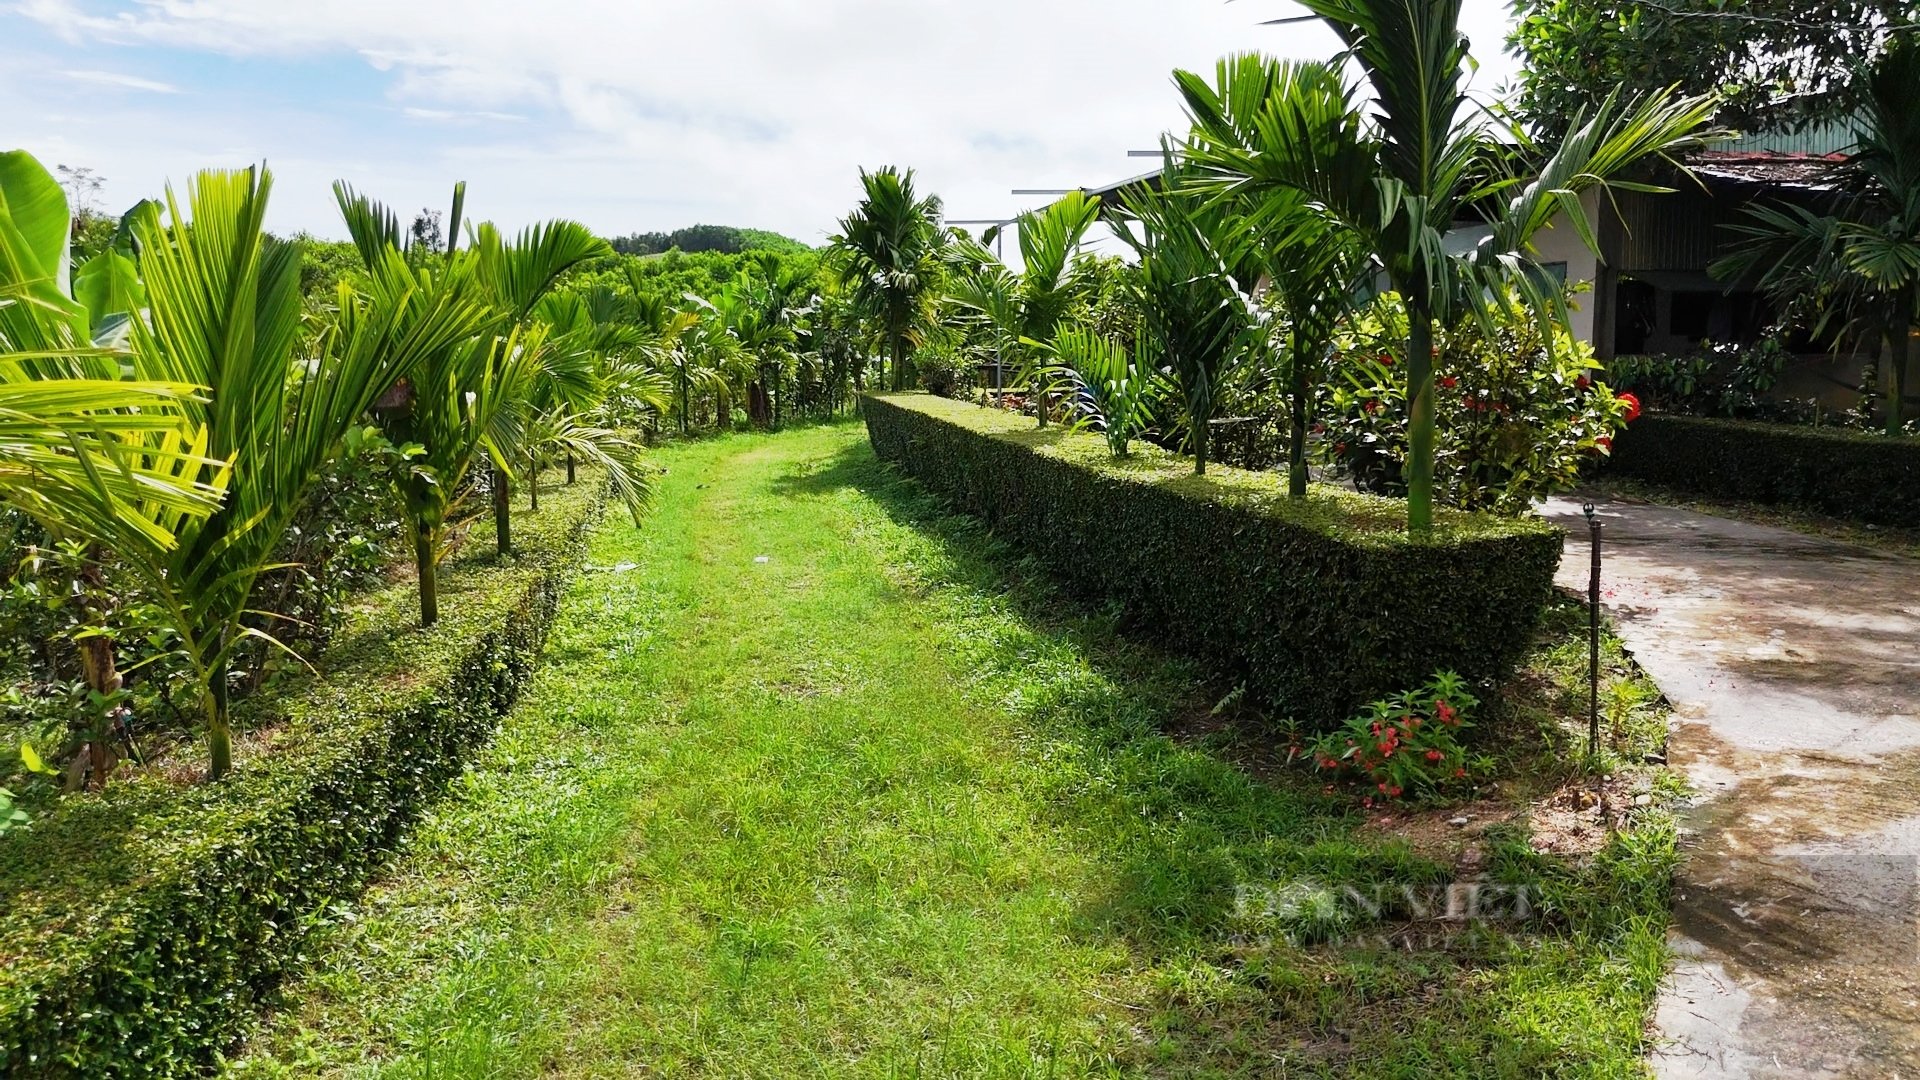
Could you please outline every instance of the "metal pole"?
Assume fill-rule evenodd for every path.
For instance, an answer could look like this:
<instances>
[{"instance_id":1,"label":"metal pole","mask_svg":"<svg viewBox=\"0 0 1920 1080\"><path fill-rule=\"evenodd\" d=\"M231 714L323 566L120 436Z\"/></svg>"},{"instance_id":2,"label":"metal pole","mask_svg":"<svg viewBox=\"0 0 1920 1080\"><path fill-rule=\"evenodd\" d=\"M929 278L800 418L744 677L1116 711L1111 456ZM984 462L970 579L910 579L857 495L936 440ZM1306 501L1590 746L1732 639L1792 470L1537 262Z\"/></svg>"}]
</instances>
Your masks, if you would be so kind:
<instances>
[{"instance_id":1,"label":"metal pole","mask_svg":"<svg viewBox=\"0 0 1920 1080\"><path fill-rule=\"evenodd\" d=\"M1583 513L1589 525L1591 562L1589 590L1590 640L1590 725L1589 758L1597 763L1599 735L1600 627L1601 574L1602 568L1601 535L1602 525L1597 519L1595 504L1588 502L1583 505Z\"/></svg>"}]
</instances>

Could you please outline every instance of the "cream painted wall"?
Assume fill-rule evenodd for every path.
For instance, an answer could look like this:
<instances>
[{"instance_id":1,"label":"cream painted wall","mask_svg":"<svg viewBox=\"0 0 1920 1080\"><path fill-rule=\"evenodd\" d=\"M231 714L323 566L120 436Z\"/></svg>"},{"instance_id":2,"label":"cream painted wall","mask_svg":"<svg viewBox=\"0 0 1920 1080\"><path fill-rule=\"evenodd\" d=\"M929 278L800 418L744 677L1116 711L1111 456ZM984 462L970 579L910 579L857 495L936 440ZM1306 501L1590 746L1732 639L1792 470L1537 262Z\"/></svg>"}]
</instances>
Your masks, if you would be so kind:
<instances>
[{"instance_id":1,"label":"cream painted wall","mask_svg":"<svg viewBox=\"0 0 1920 1080\"><path fill-rule=\"evenodd\" d=\"M1583 284L1588 288L1574 299L1570 322L1573 333L1579 340L1594 343L1594 318L1595 298L1591 290L1599 271L1598 260L1581 239L1576 227L1563 216L1555 217L1551 224L1535 236L1536 258L1542 263L1563 262L1567 264L1567 282ZM1581 199L1589 224L1598 232L1598 210L1600 194L1591 190L1582 194Z\"/></svg>"}]
</instances>

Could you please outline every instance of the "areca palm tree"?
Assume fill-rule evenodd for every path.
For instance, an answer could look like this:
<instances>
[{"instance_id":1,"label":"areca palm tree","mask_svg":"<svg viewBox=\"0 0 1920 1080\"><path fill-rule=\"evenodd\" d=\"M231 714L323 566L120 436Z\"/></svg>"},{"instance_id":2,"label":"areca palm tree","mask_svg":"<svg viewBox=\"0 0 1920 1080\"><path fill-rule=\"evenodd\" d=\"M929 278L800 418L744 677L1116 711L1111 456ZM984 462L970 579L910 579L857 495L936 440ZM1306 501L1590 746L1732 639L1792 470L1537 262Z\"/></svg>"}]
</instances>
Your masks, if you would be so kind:
<instances>
[{"instance_id":1,"label":"areca palm tree","mask_svg":"<svg viewBox=\"0 0 1920 1080\"><path fill-rule=\"evenodd\" d=\"M941 203L937 196L919 196L914 189L912 169L902 172L890 166L871 173L861 170L864 197L854 212L840 222L841 232L830 241L838 256L838 272L856 305L876 324L891 361L891 389L904 389L907 350L918 343L938 295L941 250L946 234L940 223Z\"/></svg>"},{"instance_id":2,"label":"areca palm tree","mask_svg":"<svg viewBox=\"0 0 1920 1080\"><path fill-rule=\"evenodd\" d=\"M1289 496L1304 499L1309 481L1306 446L1315 391L1322 380L1339 323L1363 300L1372 263L1357 236L1302 190L1282 187L1263 190L1228 189L1224 200L1255 238L1252 247L1267 294L1278 300L1284 344L1278 351L1289 394ZM1281 62L1252 53L1220 60L1211 86L1193 78L1181 83L1196 124L1189 144L1205 146L1211 134L1229 130L1241 134L1229 147L1264 141L1256 135L1264 115L1272 123L1289 125L1284 139L1271 140L1304 157L1303 170L1363 144L1361 121L1339 69L1330 64Z\"/></svg>"},{"instance_id":3,"label":"areca palm tree","mask_svg":"<svg viewBox=\"0 0 1920 1080\"><path fill-rule=\"evenodd\" d=\"M1022 382L1035 383L1044 380L1047 350L1074 301L1083 293L1086 275L1078 254L1080 242L1099 215L1099 198L1072 191L1040 212L1023 215L1014 222L1024 266L1017 275L990 251L991 237L957 244L954 260L960 268L947 285L947 299L974 312L990 330L1001 360L1014 359ZM1047 387L1035 386L1039 396L1038 420L1041 427L1047 425Z\"/></svg>"},{"instance_id":4,"label":"areca palm tree","mask_svg":"<svg viewBox=\"0 0 1920 1080\"><path fill-rule=\"evenodd\" d=\"M1134 191L1123 197L1124 213L1114 222L1115 234L1139 256L1138 272L1131 279L1143 317L1141 335L1157 353L1183 405L1182 415L1197 474L1205 474L1219 390L1230 368L1255 346L1258 328L1254 302L1244 284L1253 234L1220 203L1193 189L1191 172L1176 163L1168 151L1158 187Z\"/></svg>"},{"instance_id":5,"label":"areca palm tree","mask_svg":"<svg viewBox=\"0 0 1920 1080\"><path fill-rule=\"evenodd\" d=\"M1407 306L1410 318L1406 363L1410 409L1407 524L1416 537L1431 534L1435 427L1432 351L1434 321L1476 315L1487 318L1514 286L1537 317L1565 323L1565 302L1536 262L1531 239L1561 214L1596 252L1598 244L1579 198L1584 191L1603 186L1650 188L1621 177L1650 158L1666 158L1702 143L1712 100L1657 93L1631 103L1613 94L1576 119L1557 147L1536 147L1519 131L1496 131L1492 120L1468 99L1463 86L1468 44L1459 31L1460 0L1299 0L1338 34L1371 89L1370 127L1322 141L1330 122L1325 95L1293 93L1291 86L1256 75L1229 93L1251 99L1223 110L1212 105L1217 90L1191 71L1175 74L1195 126L1190 155L1217 188L1250 194L1299 193L1318 205L1368 252ZM1467 253L1450 253L1442 241L1455 221L1485 221L1491 235Z\"/></svg>"},{"instance_id":6,"label":"areca palm tree","mask_svg":"<svg viewBox=\"0 0 1920 1080\"><path fill-rule=\"evenodd\" d=\"M262 227L272 181L264 167L234 172L204 172L189 184L184 205L168 190L164 217L157 206L138 215L133 226L149 313L131 323L131 363L138 376L208 388L202 398L182 404L188 421L206 433L206 455L232 464L221 506L212 514L194 519L160 499L141 503L141 515L179 539L172 548L129 543L115 552L139 576L181 644L203 698L213 779L231 768L228 686L231 660L250 641L272 636L243 624L254 581L272 565L273 552L303 507L306 494L348 430L419 353L472 334L459 312L442 304L419 311L420 299L410 288L379 306L343 287L339 322L319 335L310 358L298 354L298 248L267 236ZM396 321L410 328L400 348L388 347Z\"/></svg>"},{"instance_id":7,"label":"areca palm tree","mask_svg":"<svg viewBox=\"0 0 1920 1080\"><path fill-rule=\"evenodd\" d=\"M1824 212L1802 206L1761 204L1748 207L1749 222L1732 228L1742 238L1732 253L1714 266L1715 273L1731 279L1758 270L1760 288L1785 301L1812 299L1820 310L1817 331L1840 319L1858 334L1883 338L1888 367L1885 426L1889 435L1902 431L1913 327L1920 318L1920 118L1910 101L1920 82L1920 47L1905 39L1895 39L1864 80L1868 93L1859 115L1861 133L1851 156L1832 171L1839 191Z\"/></svg>"}]
</instances>

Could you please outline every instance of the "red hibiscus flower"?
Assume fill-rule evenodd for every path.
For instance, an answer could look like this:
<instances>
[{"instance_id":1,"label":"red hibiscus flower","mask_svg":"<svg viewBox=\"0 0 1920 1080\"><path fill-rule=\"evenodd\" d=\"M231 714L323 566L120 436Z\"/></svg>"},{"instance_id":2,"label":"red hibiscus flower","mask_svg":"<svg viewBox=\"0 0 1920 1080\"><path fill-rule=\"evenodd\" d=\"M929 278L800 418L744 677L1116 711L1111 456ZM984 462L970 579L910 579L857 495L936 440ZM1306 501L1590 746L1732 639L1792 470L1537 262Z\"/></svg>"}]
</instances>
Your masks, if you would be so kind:
<instances>
[{"instance_id":1,"label":"red hibiscus flower","mask_svg":"<svg viewBox=\"0 0 1920 1080\"><path fill-rule=\"evenodd\" d=\"M1638 418L1642 412L1642 405L1637 396L1631 393L1622 393L1616 396L1626 406L1627 410L1625 419L1630 422Z\"/></svg>"},{"instance_id":2,"label":"red hibiscus flower","mask_svg":"<svg viewBox=\"0 0 1920 1080\"><path fill-rule=\"evenodd\" d=\"M1458 378L1453 376L1446 376L1439 380L1440 386L1447 389L1454 389L1458 384Z\"/></svg>"},{"instance_id":3,"label":"red hibiscus flower","mask_svg":"<svg viewBox=\"0 0 1920 1080\"><path fill-rule=\"evenodd\" d=\"M1425 756L1428 761L1437 762L1445 758L1443 752L1437 749L1432 749L1427 752Z\"/></svg>"}]
</instances>

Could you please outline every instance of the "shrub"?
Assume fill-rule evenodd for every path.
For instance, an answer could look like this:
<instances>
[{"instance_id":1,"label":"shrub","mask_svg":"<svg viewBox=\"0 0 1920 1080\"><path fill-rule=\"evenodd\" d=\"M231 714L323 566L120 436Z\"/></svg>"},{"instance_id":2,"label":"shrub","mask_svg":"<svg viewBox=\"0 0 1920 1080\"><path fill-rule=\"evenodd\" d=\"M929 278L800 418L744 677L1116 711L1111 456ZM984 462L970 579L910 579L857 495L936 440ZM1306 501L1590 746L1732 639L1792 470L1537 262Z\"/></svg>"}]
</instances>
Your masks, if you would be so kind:
<instances>
[{"instance_id":1,"label":"shrub","mask_svg":"<svg viewBox=\"0 0 1920 1080\"><path fill-rule=\"evenodd\" d=\"M1087 434L1033 430L1008 413L916 394L866 398L864 410L876 454L986 521L1090 594L1117 602L1160 639L1243 678L1249 692L1311 727L1337 723L1358 705L1402 688L1408 673L1455 669L1470 681L1491 681L1507 673L1522 653L1551 593L1561 533L1544 522L1445 512L1432 542L1407 538L1403 502L1318 486L1304 500L1288 500L1280 477L1226 468L1195 477L1180 459L1154 446L1137 446L1127 459L1113 459L1101 439Z\"/></svg>"},{"instance_id":2,"label":"shrub","mask_svg":"<svg viewBox=\"0 0 1920 1080\"><path fill-rule=\"evenodd\" d=\"M1472 726L1471 715L1480 703L1455 672L1441 672L1416 690L1375 701L1338 728L1317 738L1308 749L1314 770L1329 780L1358 781L1370 806L1375 799L1398 799L1408 794L1426 795L1467 776L1467 755L1458 738L1461 731Z\"/></svg>"},{"instance_id":3,"label":"shrub","mask_svg":"<svg viewBox=\"0 0 1920 1080\"><path fill-rule=\"evenodd\" d=\"M526 678L588 527L605 501L599 484L564 489L526 522L524 555L512 565L497 564L471 544L449 572L447 616L431 631L412 630L413 586L398 584L372 596L315 662L327 673L251 699L237 713L261 748L219 784L181 784L150 770L93 797L62 799L28 825L0 835L0 1077L169 1076L197 1074L240 1033L259 1001L298 958L304 929L328 904L357 892L433 794L458 772L466 751L485 739Z\"/></svg>"},{"instance_id":4,"label":"shrub","mask_svg":"<svg viewBox=\"0 0 1920 1080\"><path fill-rule=\"evenodd\" d=\"M1850 520L1893 527L1920 528L1920 439L1782 424L1649 414L1634 422L1617 443L1610 471L1677 490L1706 496L1788 506Z\"/></svg>"},{"instance_id":5,"label":"shrub","mask_svg":"<svg viewBox=\"0 0 1920 1080\"><path fill-rule=\"evenodd\" d=\"M1436 497L1446 504L1472 510L1525 514L1535 499L1573 487L1584 465L1605 452L1624 422L1625 406L1596 378L1599 367L1588 346L1564 334L1550 351L1536 319L1516 315L1487 331L1471 320L1435 336ZM1333 461L1362 489L1384 494L1405 493L1402 471L1408 452L1409 417L1402 368L1407 337L1404 308L1390 296L1356 320L1342 339L1323 407L1324 441Z\"/></svg>"}]
</instances>

